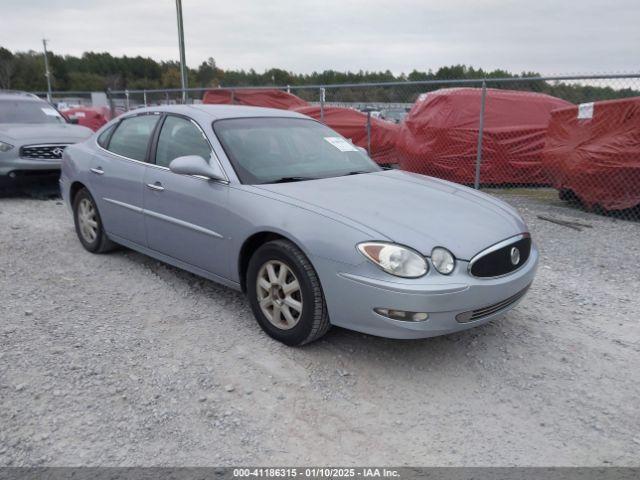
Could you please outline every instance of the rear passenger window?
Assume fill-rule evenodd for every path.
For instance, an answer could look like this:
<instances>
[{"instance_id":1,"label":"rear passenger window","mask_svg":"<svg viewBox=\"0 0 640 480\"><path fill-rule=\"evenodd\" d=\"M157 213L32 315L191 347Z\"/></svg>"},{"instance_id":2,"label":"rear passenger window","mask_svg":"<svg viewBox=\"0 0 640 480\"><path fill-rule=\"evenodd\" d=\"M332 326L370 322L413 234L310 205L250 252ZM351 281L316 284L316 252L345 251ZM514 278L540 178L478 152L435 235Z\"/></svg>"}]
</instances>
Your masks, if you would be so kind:
<instances>
[{"instance_id":1,"label":"rear passenger window","mask_svg":"<svg viewBox=\"0 0 640 480\"><path fill-rule=\"evenodd\" d=\"M162 127L157 143L156 160L156 164L161 166L168 167L172 160L182 156L197 155L208 161L211 155L211 150L208 142L201 130L190 121L184 118L170 115L166 119Z\"/></svg>"},{"instance_id":2,"label":"rear passenger window","mask_svg":"<svg viewBox=\"0 0 640 480\"><path fill-rule=\"evenodd\" d=\"M152 133L159 117L158 115L140 115L122 120L112 135L108 146L108 150L119 155L139 161L145 161L147 150Z\"/></svg>"},{"instance_id":3,"label":"rear passenger window","mask_svg":"<svg viewBox=\"0 0 640 480\"><path fill-rule=\"evenodd\" d=\"M103 132L99 135L97 142L102 148L106 148L110 136L114 129L117 124L114 124L108 128Z\"/></svg>"}]
</instances>

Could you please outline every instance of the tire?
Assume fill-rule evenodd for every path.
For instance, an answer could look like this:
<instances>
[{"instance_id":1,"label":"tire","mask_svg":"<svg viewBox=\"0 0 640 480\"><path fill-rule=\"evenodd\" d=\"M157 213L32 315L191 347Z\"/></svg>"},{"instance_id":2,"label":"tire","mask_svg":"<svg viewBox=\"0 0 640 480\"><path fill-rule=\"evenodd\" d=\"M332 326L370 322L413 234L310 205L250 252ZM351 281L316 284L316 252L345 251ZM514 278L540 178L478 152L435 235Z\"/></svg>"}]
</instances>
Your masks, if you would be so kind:
<instances>
[{"instance_id":1,"label":"tire","mask_svg":"<svg viewBox=\"0 0 640 480\"><path fill-rule=\"evenodd\" d=\"M81 243L86 250L93 253L103 253L114 249L117 245L109 239L105 233L97 206L92 196L86 188L82 188L76 195L73 200L73 210L75 229L78 237ZM93 235L89 235L86 229L87 223L81 218L88 213L87 208L92 208L90 218L95 226L91 228Z\"/></svg>"},{"instance_id":2,"label":"tire","mask_svg":"<svg viewBox=\"0 0 640 480\"><path fill-rule=\"evenodd\" d=\"M252 310L258 323L265 332L273 338L289 346L300 346L316 340L323 336L331 327L324 297L319 279L313 267L303 252L292 243L285 240L276 240L263 244L251 257L247 271L247 292ZM278 276L278 281L270 282L274 276ZM296 281L300 289L294 290ZM283 265L287 269L283 275Z\"/></svg>"}]
</instances>

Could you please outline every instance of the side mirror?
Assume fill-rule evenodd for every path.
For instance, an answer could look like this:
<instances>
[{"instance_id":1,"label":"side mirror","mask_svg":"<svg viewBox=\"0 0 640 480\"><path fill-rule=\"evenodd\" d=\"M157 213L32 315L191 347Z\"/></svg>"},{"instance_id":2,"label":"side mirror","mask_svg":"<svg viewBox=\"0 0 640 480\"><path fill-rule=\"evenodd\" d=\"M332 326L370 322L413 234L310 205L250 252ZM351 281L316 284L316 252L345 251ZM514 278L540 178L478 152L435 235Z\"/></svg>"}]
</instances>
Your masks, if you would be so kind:
<instances>
[{"instance_id":1,"label":"side mirror","mask_svg":"<svg viewBox=\"0 0 640 480\"><path fill-rule=\"evenodd\" d=\"M224 175L216 161L209 164L203 157L196 155L189 155L176 158L169 164L169 169L176 174L200 176L216 180L225 180Z\"/></svg>"},{"instance_id":2,"label":"side mirror","mask_svg":"<svg viewBox=\"0 0 640 480\"><path fill-rule=\"evenodd\" d=\"M70 124L74 124L75 125L79 124L79 122L78 118L74 117L70 117L68 120Z\"/></svg>"}]
</instances>

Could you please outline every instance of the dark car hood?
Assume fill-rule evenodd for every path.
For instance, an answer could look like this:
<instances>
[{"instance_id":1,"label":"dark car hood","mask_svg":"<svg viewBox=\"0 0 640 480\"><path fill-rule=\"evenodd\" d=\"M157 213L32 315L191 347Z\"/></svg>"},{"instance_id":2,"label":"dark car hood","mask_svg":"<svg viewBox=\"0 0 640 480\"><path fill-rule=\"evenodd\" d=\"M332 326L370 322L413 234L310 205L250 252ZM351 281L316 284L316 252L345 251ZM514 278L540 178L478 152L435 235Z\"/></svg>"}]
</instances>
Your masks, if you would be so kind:
<instances>
[{"instance_id":1,"label":"dark car hood","mask_svg":"<svg viewBox=\"0 0 640 480\"><path fill-rule=\"evenodd\" d=\"M53 143L75 143L84 140L93 134L92 130L82 126L69 124L42 123L44 124L0 124L0 137L10 140L27 141L32 141L40 143L50 142Z\"/></svg>"},{"instance_id":2,"label":"dark car hood","mask_svg":"<svg viewBox=\"0 0 640 480\"><path fill-rule=\"evenodd\" d=\"M459 259L468 260L480 251L502 240L528 230L526 226L516 211L507 204L492 197L462 186L425 176L396 170L299 182L260 185L258 188L293 199L298 203L306 203L321 209L328 215L335 214L349 219L378 232L386 238L411 247L428 256L433 246L445 246Z\"/></svg>"}]
</instances>

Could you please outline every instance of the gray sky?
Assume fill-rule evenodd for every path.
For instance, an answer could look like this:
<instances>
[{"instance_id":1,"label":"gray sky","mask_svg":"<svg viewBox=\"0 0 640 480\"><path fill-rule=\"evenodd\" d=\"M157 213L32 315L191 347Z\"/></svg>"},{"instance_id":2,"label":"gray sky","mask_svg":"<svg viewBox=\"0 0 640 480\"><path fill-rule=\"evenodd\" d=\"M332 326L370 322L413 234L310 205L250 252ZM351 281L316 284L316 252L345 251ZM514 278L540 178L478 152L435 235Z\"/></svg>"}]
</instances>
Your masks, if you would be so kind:
<instances>
[{"instance_id":1,"label":"gray sky","mask_svg":"<svg viewBox=\"0 0 640 480\"><path fill-rule=\"evenodd\" d=\"M183 0L187 63L193 68L211 55L221 68L255 68L258 72L273 66L296 72L320 71L325 69L346 70L391 70L395 73L432 69L458 63L489 69L502 68L515 72L531 70L547 74L640 72L640 0L538 0L518 1L496 0L308 0ZM175 5L174 0L3 0L0 45L13 50L40 49L42 36L50 40L50 49L57 53L78 55L85 51L107 51L115 55L149 56L157 60L178 59Z\"/></svg>"}]
</instances>

